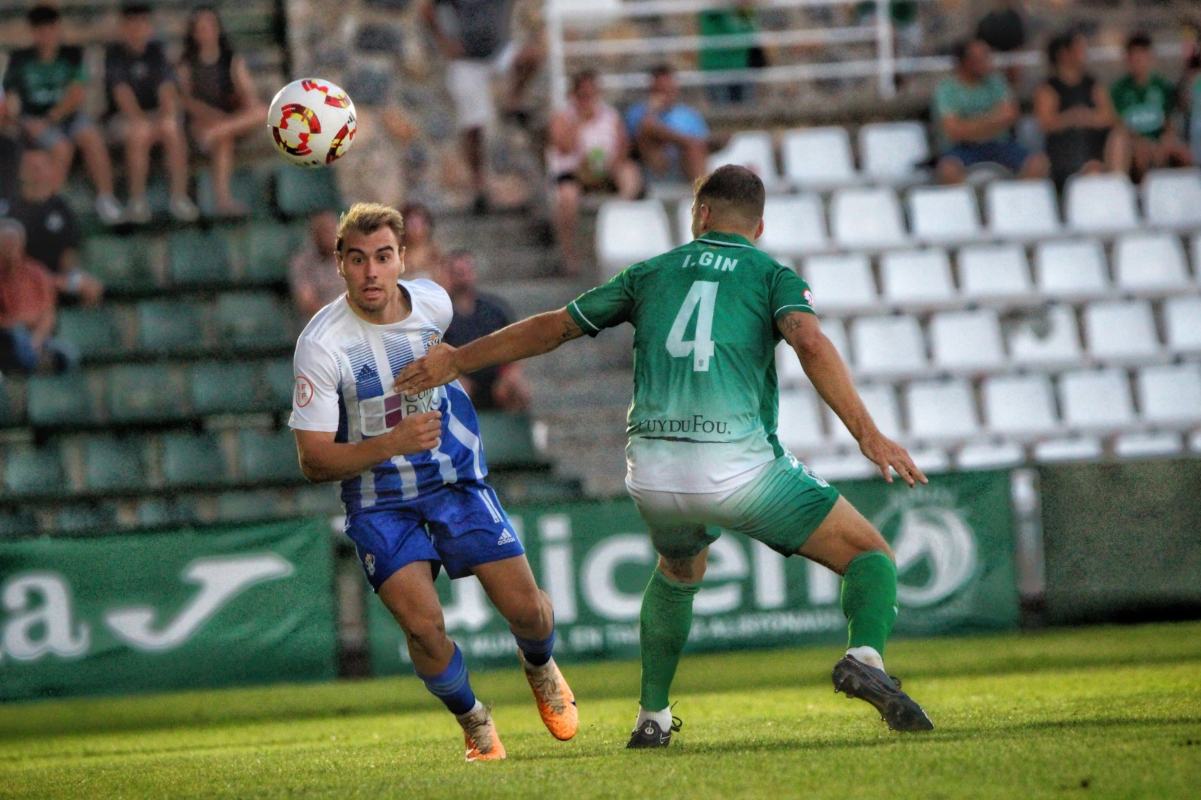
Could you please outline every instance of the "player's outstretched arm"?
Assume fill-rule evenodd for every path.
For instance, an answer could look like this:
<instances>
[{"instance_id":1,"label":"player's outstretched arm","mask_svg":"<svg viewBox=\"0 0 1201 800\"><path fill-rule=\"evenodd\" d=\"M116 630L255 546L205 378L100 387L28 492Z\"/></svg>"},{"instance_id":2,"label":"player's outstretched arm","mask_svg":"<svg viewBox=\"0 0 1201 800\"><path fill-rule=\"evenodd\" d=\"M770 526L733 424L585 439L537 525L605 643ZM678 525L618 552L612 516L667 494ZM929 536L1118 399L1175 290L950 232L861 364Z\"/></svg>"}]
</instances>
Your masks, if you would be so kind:
<instances>
[{"instance_id":1,"label":"player's outstretched arm","mask_svg":"<svg viewBox=\"0 0 1201 800\"><path fill-rule=\"evenodd\" d=\"M426 451L440 446L441 412L433 411L408 416L385 434L354 443L337 443L333 432L294 429L301 472L312 482L337 481L355 477L376 464L397 455L407 455Z\"/></svg>"},{"instance_id":2,"label":"player's outstretched arm","mask_svg":"<svg viewBox=\"0 0 1201 800\"><path fill-rule=\"evenodd\" d=\"M412 394L451 382L461 375L485 368L520 360L552 351L564 343L583 335L583 331L564 308L527 318L458 348L443 344L434 347L422 358L407 367L397 378L394 385L396 391Z\"/></svg>"},{"instance_id":3,"label":"player's outstretched arm","mask_svg":"<svg viewBox=\"0 0 1201 800\"><path fill-rule=\"evenodd\" d=\"M822 398L834 411L857 441L864 456L877 465L886 481L892 483L891 467L911 488L916 482L927 483L927 478L916 466L906 450L879 431L854 386L850 373L838 352L821 330L817 317L810 313L797 311L786 315L777 321L778 327L787 342L793 347L806 374Z\"/></svg>"}]
</instances>

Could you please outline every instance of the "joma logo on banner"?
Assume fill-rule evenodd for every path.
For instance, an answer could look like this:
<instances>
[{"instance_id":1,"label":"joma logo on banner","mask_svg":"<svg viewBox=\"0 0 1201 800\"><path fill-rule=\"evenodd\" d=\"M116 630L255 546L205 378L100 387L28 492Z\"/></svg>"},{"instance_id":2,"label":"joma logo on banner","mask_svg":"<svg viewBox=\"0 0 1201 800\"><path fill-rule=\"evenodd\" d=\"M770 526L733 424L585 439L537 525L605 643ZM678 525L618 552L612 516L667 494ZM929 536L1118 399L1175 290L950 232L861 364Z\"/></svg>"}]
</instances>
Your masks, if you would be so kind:
<instances>
[{"instance_id":1,"label":"joma logo on banner","mask_svg":"<svg viewBox=\"0 0 1201 800\"><path fill-rule=\"evenodd\" d=\"M159 620L159 612L148 606L121 606L110 608L103 613L103 623L118 640L135 650L146 652L164 652L182 645L236 597L256 584L281 579L293 574L293 565L275 552L245 555L203 557L190 562L181 573L182 582L197 586L197 591L172 619ZM92 623L76 620L69 581L62 575L49 571L27 571L13 576L0 584L0 602L6 615L0 627L0 660L33 661L50 654L69 659L85 657L92 644Z\"/></svg>"}]
</instances>

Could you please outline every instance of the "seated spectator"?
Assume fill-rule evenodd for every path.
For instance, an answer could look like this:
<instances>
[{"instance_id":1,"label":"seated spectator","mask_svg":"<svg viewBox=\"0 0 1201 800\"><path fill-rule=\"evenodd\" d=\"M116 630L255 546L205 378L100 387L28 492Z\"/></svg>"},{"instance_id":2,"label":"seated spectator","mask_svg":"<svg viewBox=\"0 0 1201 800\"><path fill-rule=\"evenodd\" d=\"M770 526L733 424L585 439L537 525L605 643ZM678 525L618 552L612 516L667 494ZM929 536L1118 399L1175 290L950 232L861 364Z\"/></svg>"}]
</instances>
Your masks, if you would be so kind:
<instances>
[{"instance_id":1,"label":"seated spectator","mask_svg":"<svg viewBox=\"0 0 1201 800\"><path fill-rule=\"evenodd\" d=\"M73 365L77 360L74 350L69 344L52 338L56 322L56 293L52 277L41 265L29 258L25 251L25 233L20 223L10 219L0 220L0 372L12 370L30 373L45 369L61 371Z\"/></svg>"},{"instance_id":2,"label":"seated spectator","mask_svg":"<svg viewBox=\"0 0 1201 800\"><path fill-rule=\"evenodd\" d=\"M346 286L337 269L335 251L337 238L338 216L333 210L324 210L315 213L309 217L309 237L302 248L292 256L289 266L289 281L292 299L302 322L307 322L316 312L336 299L345 292Z\"/></svg>"},{"instance_id":3,"label":"seated spectator","mask_svg":"<svg viewBox=\"0 0 1201 800\"><path fill-rule=\"evenodd\" d=\"M736 0L725 7L710 9L698 13L698 29L703 38L715 37L748 36L758 32L757 15L754 0ZM726 45L721 46L703 43L698 60L700 69L704 71L719 71L742 70L762 67L767 64L763 48L752 44ZM740 104L753 98L754 85L750 83L720 83L705 85L708 102L718 105Z\"/></svg>"},{"instance_id":4,"label":"seated spectator","mask_svg":"<svg viewBox=\"0 0 1201 800\"><path fill-rule=\"evenodd\" d=\"M954 53L956 69L954 74L943 79L935 90L933 116L941 131L944 151L938 160L936 170L939 180L944 183L960 183L966 178L968 168L984 163L996 163L1023 178L1045 177L1050 169L1045 155L1030 152L1015 140L1012 129L1019 116L1018 107L1004 79L993 70L990 47L982 40L974 39L957 46Z\"/></svg>"},{"instance_id":5,"label":"seated spectator","mask_svg":"<svg viewBox=\"0 0 1201 800\"><path fill-rule=\"evenodd\" d=\"M447 290L453 302L454 316L444 335L444 342L457 347L505 327L513 321L513 316L500 298L478 293L476 287L477 279L474 256L468 251L458 250L447 256ZM511 413L527 411L530 400L530 392L519 365L515 363L479 370L459 379L470 396L477 409L498 409Z\"/></svg>"},{"instance_id":6,"label":"seated spectator","mask_svg":"<svg viewBox=\"0 0 1201 800\"><path fill-rule=\"evenodd\" d=\"M16 198L20 151L21 152L19 131L8 109L3 88L0 88L0 217L6 216L12 201Z\"/></svg>"},{"instance_id":7,"label":"seated spectator","mask_svg":"<svg viewBox=\"0 0 1201 800\"><path fill-rule=\"evenodd\" d=\"M214 210L218 215L243 216L250 210L231 196L231 181L237 140L254 133L261 133L268 108L259 98L245 60L234 52L216 12L211 6L201 6L194 9L189 18L178 74L183 104L188 116L190 134L196 143L211 159Z\"/></svg>"},{"instance_id":8,"label":"seated spectator","mask_svg":"<svg viewBox=\"0 0 1201 800\"><path fill-rule=\"evenodd\" d=\"M426 278L444 284L445 255L434 239L434 222L430 209L419 203L409 203L402 208L402 215L405 224L404 235L404 257L405 267L404 278L409 279Z\"/></svg>"},{"instance_id":9,"label":"seated spectator","mask_svg":"<svg viewBox=\"0 0 1201 800\"><path fill-rule=\"evenodd\" d=\"M1188 147L1178 134L1173 123L1172 116L1176 103L1175 88L1159 73L1153 71L1154 56L1150 37L1144 33L1136 33L1127 40L1126 51L1128 73L1116 81L1110 89L1113 104L1130 139L1130 166L1134 177L1139 180L1149 169L1173 165L1188 165L1193 162Z\"/></svg>"},{"instance_id":10,"label":"seated spectator","mask_svg":"<svg viewBox=\"0 0 1201 800\"><path fill-rule=\"evenodd\" d=\"M179 117L178 95L173 74L161 42L152 40L154 32L150 6L144 3L127 3L122 7L118 41L108 45L105 54L105 84L110 124L115 139L124 143L127 185L129 193L126 211L127 220L136 223L150 222L151 212L146 194L151 149L157 144L163 147L170 186L169 211L176 220L190 222L198 219L199 211L188 195L188 152Z\"/></svg>"},{"instance_id":11,"label":"seated spectator","mask_svg":"<svg viewBox=\"0 0 1201 800\"><path fill-rule=\"evenodd\" d=\"M697 110L679 101L679 88L674 71L670 66L662 65L651 71L651 84L647 100L633 105L626 113L627 129L636 146L637 153L652 180L693 182L707 172L707 159L710 152L722 146L723 142L711 136L708 126Z\"/></svg>"},{"instance_id":12,"label":"seated spectator","mask_svg":"<svg viewBox=\"0 0 1201 800\"><path fill-rule=\"evenodd\" d=\"M18 118L23 134L33 145L51 152L55 163L54 190L59 190L66 181L76 145L82 153L87 171L97 193L95 204L97 214L105 224L116 224L123 219L123 210L114 195L112 168L107 149L98 129L82 110L86 97L86 75L81 48L63 45L60 14L55 7L36 4L26 16L32 30L34 46L13 51L3 82L10 113Z\"/></svg>"},{"instance_id":13,"label":"seated spectator","mask_svg":"<svg viewBox=\"0 0 1201 800\"><path fill-rule=\"evenodd\" d=\"M586 192L616 192L625 199L635 199L641 192L641 175L636 164L629 158L626 131L618 112L601 98L597 73L591 69L574 76L568 105L553 116L550 123L547 171L552 183L555 230L566 273L575 275L579 270L579 256L575 239L581 195Z\"/></svg>"},{"instance_id":14,"label":"seated spectator","mask_svg":"<svg viewBox=\"0 0 1201 800\"><path fill-rule=\"evenodd\" d=\"M1107 90L1086 70L1087 56L1087 41L1082 33L1069 33L1053 37L1048 46L1048 62L1053 73L1036 91L1034 101L1035 115L1044 134L1046 153L1050 162L1051 177L1061 187L1068 177L1076 173L1096 173L1104 169L1115 170L1121 169L1124 142L1121 133L1115 126L1117 120Z\"/></svg>"},{"instance_id":15,"label":"seated spectator","mask_svg":"<svg viewBox=\"0 0 1201 800\"><path fill-rule=\"evenodd\" d=\"M19 194L11 209L11 217L22 224L26 237L26 250L29 256L51 271L59 296L88 305L99 303L103 293L103 286L99 280L83 271L80 266L81 231L76 215L63 197L52 191L54 169L51 157L45 150L27 149L22 156Z\"/></svg>"}]
</instances>

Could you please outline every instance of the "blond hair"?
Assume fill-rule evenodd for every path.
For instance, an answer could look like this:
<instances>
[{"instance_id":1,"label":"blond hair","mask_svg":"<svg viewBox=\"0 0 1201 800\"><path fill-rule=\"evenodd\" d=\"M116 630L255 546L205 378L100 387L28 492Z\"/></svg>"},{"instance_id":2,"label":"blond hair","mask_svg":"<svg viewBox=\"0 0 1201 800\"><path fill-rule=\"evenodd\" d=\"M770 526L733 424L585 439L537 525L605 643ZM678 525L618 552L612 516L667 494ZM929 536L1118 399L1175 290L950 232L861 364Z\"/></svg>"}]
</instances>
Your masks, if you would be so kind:
<instances>
[{"instance_id":1,"label":"blond hair","mask_svg":"<svg viewBox=\"0 0 1201 800\"><path fill-rule=\"evenodd\" d=\"M353 205L339 217L335 249L340 259L344 253L345 237L350 232L366 235L386 226L392 230L396 238L398 247L403 247L404 235L404 222L402 214L393 207L377 203L364 203L360 202Z\"/></svg>"}]
</instances>

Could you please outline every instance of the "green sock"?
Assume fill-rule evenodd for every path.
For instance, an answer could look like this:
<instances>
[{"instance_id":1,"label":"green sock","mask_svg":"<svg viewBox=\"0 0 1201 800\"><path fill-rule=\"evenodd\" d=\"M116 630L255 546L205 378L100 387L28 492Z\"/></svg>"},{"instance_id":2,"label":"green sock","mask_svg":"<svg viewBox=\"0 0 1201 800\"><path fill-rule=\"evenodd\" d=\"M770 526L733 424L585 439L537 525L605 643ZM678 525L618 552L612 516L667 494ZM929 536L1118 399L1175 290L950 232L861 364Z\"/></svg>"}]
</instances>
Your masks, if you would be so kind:
<instances>
[{"instance_id":1,"label":"green sock","mask_svg":"<svg viewBox=\"0 0 1201 800\"><path fill-rule=\"evenodd\" d=\"M656 711L667 708L669 691L691 626L693 611L693 599L700 586L677 583L655 569L644 593L640 617L640 637L642 668L640 703L645 710Z\"/></svg>"},{"instance_id":2,"label":"green sock","mask_svg":"<svg viewBox=\"0 0 1201 800\"><path fill-rule=\"evenodd\" d=\"M870 646L883 656L885 643L891 631L897 615L896 600L897 574L895 564L884 552L874 551L859 555L850 562L843 577L841 599L842 609L848 620L849 647Z\"/></svg>"}]
</instances>

